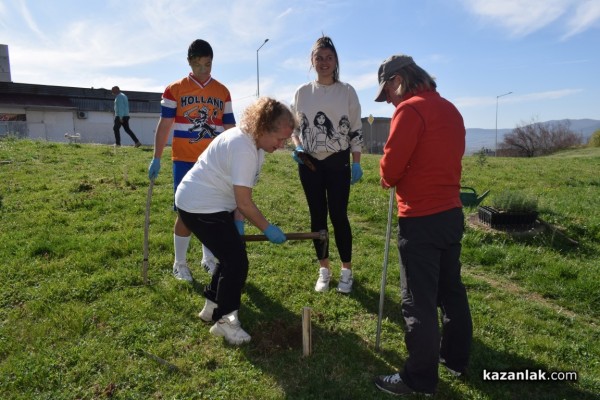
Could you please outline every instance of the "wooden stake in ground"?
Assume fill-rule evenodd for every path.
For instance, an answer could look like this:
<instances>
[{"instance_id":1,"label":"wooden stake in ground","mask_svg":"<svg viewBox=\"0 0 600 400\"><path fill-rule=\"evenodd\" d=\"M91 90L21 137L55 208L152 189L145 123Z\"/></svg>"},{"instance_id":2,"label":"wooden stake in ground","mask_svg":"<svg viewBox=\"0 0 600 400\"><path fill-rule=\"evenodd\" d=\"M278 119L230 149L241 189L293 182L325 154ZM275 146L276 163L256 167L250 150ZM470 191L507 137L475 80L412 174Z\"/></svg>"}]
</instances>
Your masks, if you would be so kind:
<instances>
[{"instance_id":1,"label":"wooden stake in ground","mask_svg":"<svg viewBox=\"0 0 600 400\"><path fill-rule=\"evenodd\" d=\"M311 315L311 307L304 307L302 314L302 327L303 349L303 356L307 356L311 355L312 351L312 338Z\"/></svg>"},{"instance_id":2,"label":"wooden stake in ground","mask_svg":"<svg viewBox=\"0 0 600 400\"><path fill-rule=\"evenodd\" d=\"M143 282L145 285L149 282L147 276L148 270L149 243L149 232L150 212L150 208L153 188L154 184L154 180L150 180L147 197L145 215L144 238L144 248L143 259L142 274Z\"/></svg>"}]
</instances>

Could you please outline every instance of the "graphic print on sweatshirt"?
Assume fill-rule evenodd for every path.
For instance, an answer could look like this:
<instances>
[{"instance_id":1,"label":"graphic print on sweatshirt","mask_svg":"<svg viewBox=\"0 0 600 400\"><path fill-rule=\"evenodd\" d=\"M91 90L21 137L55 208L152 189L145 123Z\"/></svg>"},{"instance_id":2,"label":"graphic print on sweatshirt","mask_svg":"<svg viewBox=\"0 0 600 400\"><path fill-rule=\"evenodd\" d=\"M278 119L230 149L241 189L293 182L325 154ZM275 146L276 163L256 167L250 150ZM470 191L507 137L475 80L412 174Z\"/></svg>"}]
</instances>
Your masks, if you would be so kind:
<instances>
[{"instance_id":1,"label":"graphic print on sweatshirt","mask_svg":"<svg viewBox=\"0 0 600 400\"><path fill-rule=\"evenodd\" d=\"M333 123L323 111L318 111L314 116L312 127L307 117L304 113L300 113L300 138L305 150L310 153L338 152L348 148L351 140L360 134L360 132L350 132L350 124L349 117L344 115L339 119L337 129L336 129Z\"/></svg>"}]
</instances>

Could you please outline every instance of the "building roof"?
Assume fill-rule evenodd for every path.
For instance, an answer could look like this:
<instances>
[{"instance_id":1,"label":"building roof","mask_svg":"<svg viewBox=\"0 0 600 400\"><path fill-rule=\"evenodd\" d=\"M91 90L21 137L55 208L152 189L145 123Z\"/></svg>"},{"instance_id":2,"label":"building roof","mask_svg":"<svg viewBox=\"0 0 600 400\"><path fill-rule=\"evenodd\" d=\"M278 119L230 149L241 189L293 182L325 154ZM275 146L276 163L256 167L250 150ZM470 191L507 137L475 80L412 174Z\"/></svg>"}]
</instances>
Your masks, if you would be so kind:
<instances>
[{"instance_id":1,"label":"building roof","mask_svg":"<svg viewBox=\"0 0 600 400\"><path fill-rule=\"evenodd\" d=\"M14 83L15 82L0 82L0 105L30 108L55 108L70 109L80 111L96 111L113 112L114 97L109 89L80 88L72 87ZM123 91L129 99L130 113L160 113L161 108L160 104L162 93L130 91Z\"/></svg>"}]
</instances>

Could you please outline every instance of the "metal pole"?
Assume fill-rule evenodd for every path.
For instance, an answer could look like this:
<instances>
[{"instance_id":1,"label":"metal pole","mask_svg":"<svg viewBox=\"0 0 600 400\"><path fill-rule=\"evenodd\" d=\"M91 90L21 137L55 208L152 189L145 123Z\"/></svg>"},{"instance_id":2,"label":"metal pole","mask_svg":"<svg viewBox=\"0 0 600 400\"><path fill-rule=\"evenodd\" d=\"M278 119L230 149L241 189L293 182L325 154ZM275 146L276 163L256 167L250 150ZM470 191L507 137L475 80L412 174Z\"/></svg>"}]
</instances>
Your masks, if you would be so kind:
<instances>
[{"instance_id":1,"label":"metal pole","mask_svg":"<svg viewBox=\"0 0 600 400\"><path fill-rule=\"evenodd\" d=\"M374 140L372 132L372 124L370 124L370 136L371 144L370 153L373 154L373 146Z\"/></svg>"},{"instance_id":2,"label":"metal pole","mask_svg":"<svg viewBox=\"0 0 600 400\"><path fill-rule=\"evenodd\" d=\"M150 183L148 189L147 197L145 214L144 235L143 261L142 276L144 285L148 284L148 268L149 246L149 235L150 213L150 208L153 189L154 184L154 180L150 180Z\"/></svg>"},{"instance_id":3,"label":"metal pole","mask_svg":"<svg viewBox=\"0 0 600 400\"><path fill-rule=\"evenodd\" d=\"M496 115L495 134L495 155L497 158L498 144L498 100L499 98L513 93L512 91L501 95L496 96L497 101L496 102Z\"/></svg>"},{"instance_id":4,"label":"metal pole","mask_svg":"<svg viewBox=\"0 0 600 400\"><path fill-rule=\"evenodd\" d=\"M376 337L376 344L375 346L376 350L380 350L380 339L381 327L385 294L385 289L387 277L387 270L389 250L389 244L391 236L392 215L395 191L395 187L391 187L390 189L388 212L388 216L386 234L384 256L380 293L379 308Z\"/></svg>"},{"instance_id":5,"label":"metal pole","mask_svg":"<svg viewBox=\"0 0 600 400\"><path fill-rule=\"evenodd\" d=\"M260 96L259 91L259 51L269 39L265 39L261 46L256 50L257 68L257 88L256 97L258 98Z\"/></svg>"}]
</instances>

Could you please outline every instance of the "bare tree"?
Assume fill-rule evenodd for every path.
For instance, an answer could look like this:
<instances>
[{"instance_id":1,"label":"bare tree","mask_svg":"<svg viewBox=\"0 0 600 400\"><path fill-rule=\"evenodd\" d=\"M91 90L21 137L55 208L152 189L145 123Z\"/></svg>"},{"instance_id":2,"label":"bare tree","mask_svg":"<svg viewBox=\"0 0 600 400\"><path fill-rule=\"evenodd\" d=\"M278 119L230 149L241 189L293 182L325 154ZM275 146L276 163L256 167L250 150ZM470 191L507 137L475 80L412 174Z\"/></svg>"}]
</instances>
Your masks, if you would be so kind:
<instances>
[{"instance_id":1,"label":"bare tree","mask_svg":"<svg viewBox=\"0 0 600 400\"><path fill-rule=\"evenodd\" d=\"M532 119L530 123L519 125L508 134L504 138L498 151L499 155L506 156L529 157L540 156L549 154L581 144L583 140L582 135L575 133L569 129L570 122L539 123Z\"/></svg>"}]
</instances>

